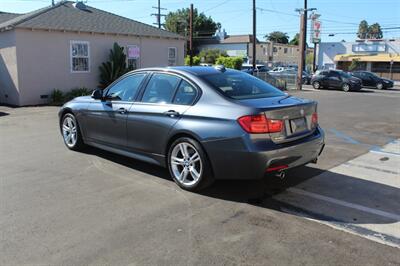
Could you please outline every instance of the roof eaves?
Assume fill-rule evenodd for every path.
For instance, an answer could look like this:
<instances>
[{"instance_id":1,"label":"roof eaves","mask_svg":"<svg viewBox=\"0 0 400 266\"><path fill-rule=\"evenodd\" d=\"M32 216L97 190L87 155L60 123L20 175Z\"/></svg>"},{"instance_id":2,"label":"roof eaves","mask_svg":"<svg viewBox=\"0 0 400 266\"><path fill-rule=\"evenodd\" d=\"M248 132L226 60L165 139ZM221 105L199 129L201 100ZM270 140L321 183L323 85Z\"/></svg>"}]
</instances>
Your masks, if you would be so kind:
<instances>
[{"instance_id":1,"label":"roof eaves","mask_svg":"<svg viewBox=\"0 0 400 266\"><path fill-rule=\"evenodd\" d=\"M47 28L27 27L17 26L14 28L27 30L36 31L34 30L45 31L63 32L78 33L97 34L101 35L128 36L141 38L140 37L150 38L163 39L187 40L186 39L186 38L182 36L178 35L178 37L167 36L153 35L140 34L124 33L105 32L101 31L91 31L81 30L75 29L77 30L67 29L57 29ZM5 29L8 30L15 29L10 27L11 28ZM2 32L2 30L0 27L0 32Z\"/></svg>"}]
</instances>

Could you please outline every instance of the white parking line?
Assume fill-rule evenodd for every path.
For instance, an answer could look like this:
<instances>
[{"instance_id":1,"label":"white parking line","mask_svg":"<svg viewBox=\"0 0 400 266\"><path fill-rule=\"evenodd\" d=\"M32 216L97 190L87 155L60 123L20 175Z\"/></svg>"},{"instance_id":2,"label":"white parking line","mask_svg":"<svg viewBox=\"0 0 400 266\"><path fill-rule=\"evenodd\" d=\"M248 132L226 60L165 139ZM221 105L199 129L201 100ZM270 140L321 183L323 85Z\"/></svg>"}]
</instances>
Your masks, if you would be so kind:
<instances>
[{"instance_id":1,"label":"white parking line","mask_svg":"<svg viewBox=\"0 0 400 266\"><path fill-rule=\"evenodd\" d=\"M292 188L287 189L287 191L301 195L324 201L338 205L346 207L355 209L380 216L398 221L400 221L400 215L387 212L367 207L357 204L355 204L344 201L329 197L299 189L294 187Z\"/></svg>"},{"instance_id":2,"label":"white parking line","mask_svg":"<svg viewBox=\"0 0 400 266\"><path fill-rule=\"evenodd\" d=\"M400 156L400 153L393 152L389 152L380 150L371 150L370 152L374 153L378 153L387 155Z\"/></svg>"},{"instance_id":3,"label":"white parking line","mask_svg":"<svg viewBox=\"0 0 400 266\"><path fill-rule=\"evenodd\" d=\"M400 248L400 193L400 177L399 173L400 159L399 155L400 140L395 140L380 148L375 148L369 152L328 170L294 187L289 188L283 193L278 194L273 198L282 203L283 208L288 212L303 216L338 229L347 231L378 242Z\"/></svg>"}]
</instances>

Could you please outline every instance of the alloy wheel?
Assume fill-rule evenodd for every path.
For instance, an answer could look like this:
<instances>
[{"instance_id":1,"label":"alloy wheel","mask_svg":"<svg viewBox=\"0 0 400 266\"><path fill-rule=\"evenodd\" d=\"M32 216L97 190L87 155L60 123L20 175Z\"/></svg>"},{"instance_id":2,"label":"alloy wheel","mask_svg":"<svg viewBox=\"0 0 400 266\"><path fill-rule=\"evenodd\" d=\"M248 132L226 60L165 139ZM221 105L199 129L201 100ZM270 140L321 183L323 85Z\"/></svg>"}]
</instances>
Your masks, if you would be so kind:
<instances>
[{"instance_id":1,"label":"alloy wheel","mask_svg":"<svg viewBox=\"0 0 400 266\"><path fill-rule=\"evenodd\" d=\"M349 84L344 84L343 87L343 91L347 92L351 89L350 88Z\"/></svg>"},{"instance_id":2,"label":"alloy wheel","mask_svg":"<svg viewBox=\"0 0 400 266\"><path fill-rule=\"evenodd\" d=\"M377 89L381 90L382 88L383 90L383 84L381 83L379 83L376 85Z\"/></svg>"},{"instance_id":3,"label":"alloy wheel","mask_svg":"<svg viewBox=\"0 0 400 266\"><path fill-rule=\"evenodd\" d=\"M175 179L182 185L187 186L192 186L198 183L202 175L203 171L203 166L201 158L199 153L195 147L191 144L186 142L181 142L176 145L173 149L170 156L170 166Z\"/></svg>"},{"instance_id":4,"label":"alloy wheel","mask_svg":"<svg viewBox=\"0 0 400 266\"><path fill-rule=\"evenodd\" d=\"M67 115L63 121L62 128L63 137L65 142L68 147L74 147L77 141L77 128L75 120L71 117Z\"/></svg>"},{"instance_id":5,"label":"alloy wheel","mask_svg":"<svg viewBox=\"0 0 400 266\"><path fill-rule=\"evenodd\" d=\"M319 89L320 87L320 83L318 82L314 82L313 85L314 89Z\"/></svg>"}]
</instances>

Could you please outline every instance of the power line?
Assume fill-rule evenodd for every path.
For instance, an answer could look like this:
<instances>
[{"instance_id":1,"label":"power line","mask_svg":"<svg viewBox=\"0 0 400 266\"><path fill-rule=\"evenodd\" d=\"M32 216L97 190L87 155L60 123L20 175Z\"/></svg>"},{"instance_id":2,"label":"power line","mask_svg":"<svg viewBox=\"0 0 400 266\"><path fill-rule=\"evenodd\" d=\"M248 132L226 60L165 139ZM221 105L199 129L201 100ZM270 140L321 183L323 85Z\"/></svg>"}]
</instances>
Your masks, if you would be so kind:
<instances>
[{"instance_id":1,"label":"power line","mask_svg":"<svg viewBox=\"0 0 400 266\"><path fill-rule=\"evenodd\" d=\"M216 8L232 0L226 0L220 3L205 10L202 12L206 12Z\"/></svg>"}]
</instances>

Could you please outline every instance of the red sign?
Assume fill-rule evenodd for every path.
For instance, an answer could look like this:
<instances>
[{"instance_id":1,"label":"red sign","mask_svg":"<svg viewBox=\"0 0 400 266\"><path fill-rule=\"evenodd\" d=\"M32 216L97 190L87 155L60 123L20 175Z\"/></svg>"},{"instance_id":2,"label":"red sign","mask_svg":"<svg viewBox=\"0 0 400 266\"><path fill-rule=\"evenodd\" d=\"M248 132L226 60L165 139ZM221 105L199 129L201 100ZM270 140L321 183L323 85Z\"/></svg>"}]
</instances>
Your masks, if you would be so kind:
<instances>
[{"instance_id":1,"label":"red sign","mask_svg":"<svg viewBox=\"0 0 400 266\"><path fill-rule=\"evenodd\" d=\"M136 59L140 57L140 47L136 45L129 45L127 48L128 52L127 55L128 53L128 58L132 59Z\"/></svg>"}]
</instances>

